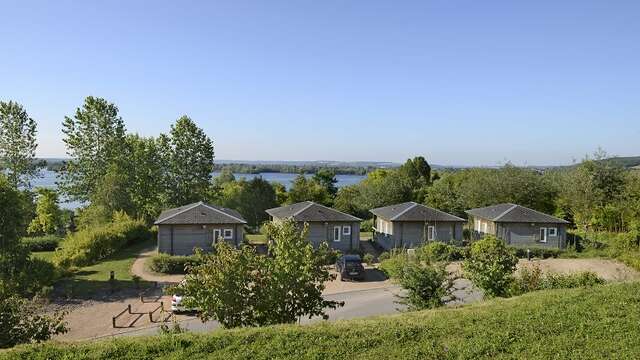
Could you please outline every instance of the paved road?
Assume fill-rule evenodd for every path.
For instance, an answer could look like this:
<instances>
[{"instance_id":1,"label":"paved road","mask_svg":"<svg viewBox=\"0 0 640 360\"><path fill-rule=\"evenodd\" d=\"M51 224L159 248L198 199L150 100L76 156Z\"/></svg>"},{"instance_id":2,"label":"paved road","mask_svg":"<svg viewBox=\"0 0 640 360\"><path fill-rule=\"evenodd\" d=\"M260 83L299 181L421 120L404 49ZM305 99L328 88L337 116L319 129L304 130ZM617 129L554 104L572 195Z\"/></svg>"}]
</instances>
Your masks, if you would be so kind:
<instances>
[{"instance_id":1,"label":"paved road","mask_svg":"<svg viewBox=\"0 0 640 360\"><path fill-rule=\"evenodd\" d=\"M396 286L391 286L384 288L365 290L359 290L324 296L326 299L346 302L344 306L337 309L328 311L329 321L333 321L382 315L397 313L405 308L403 305L397 303L398 299L397 295L402 290ZM460 289L454 293L458 298L457 303L469 303L478 301L483 297L480 293L470 287L468 281L462 279L456 281L456 287ZM208 332L213 330L219 328L219 324L215 321L203 323L196 317L191 317L180 322L180 326L184 329L194 332ZM156 335L158 331L158 326L146 328L133 330L130 332L119 334L118 336ZM307 324L324 321L317 317L312 319L302 319L301 324Z\"/></svg>"},{"instance_id":2,"label":"paved road","mask_svg":"<svg viewBox=\"0 0 640 360\"><path fill-rule=\"evenodd\" d=\"M325 296L326 300L344 301L345 305L340 308L328 311L330 321L396 313L399 309L403 309L402 305L396 303L397 299L395 295L401 290L395 286L381 289L363 290L354 291ZM219 328L219 324L215 321L203 323L195 317L180 321L180 327L193 332L207 332ZM156 335L158 331L158 326L148 328L132 330L132 331L120 334L118 336ZM323 321L320 317L311 319L302 319L301 323L306 324Z\"/></svg>"}]
</instances>

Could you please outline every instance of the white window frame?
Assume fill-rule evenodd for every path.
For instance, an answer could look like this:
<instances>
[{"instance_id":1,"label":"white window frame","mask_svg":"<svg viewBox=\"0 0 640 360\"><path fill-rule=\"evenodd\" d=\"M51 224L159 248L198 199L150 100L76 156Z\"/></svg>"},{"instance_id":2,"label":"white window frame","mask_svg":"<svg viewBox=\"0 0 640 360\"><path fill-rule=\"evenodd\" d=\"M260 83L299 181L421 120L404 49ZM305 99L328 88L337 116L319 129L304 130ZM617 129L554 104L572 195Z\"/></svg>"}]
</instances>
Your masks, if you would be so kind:
<instances>
[{"instance_id":1,"label":"white window frame","mask_svg":"<svg viewBox=\"0 0 640 360\"><path fill-rule=\"evenodd\" d=\"M233 239L233 229L226 228L228 229L224 229L223 234L224 239ZM227 231L230 234L228 235L227 236Z\"/></svg>"},{"instance_id":2,"label":"white window frame","mask_svg":"<svg viewBox=\"0 0 640 360\"><path fill-rule=\"evenodd\" d=\"M555 227L549 227L547 231L547 236L549 237L553 236L554 237L558 236L557 233L557 228Z\"/></svg>"},{"instance_id":3,"label":"white window frame","mask_svg":"<svg viewBox=\"0 0 640 360\"><path fill-rule=\"evenodd\" d=\"M541 236L540 237L540 242L543 243L547 243L548 237L548 229L545 227L541 227L539 230ZM544 233L544 237L543 239L542 233Z\"/></svg>"},{"instance_id":4,"label":"white window frame","mask_svg":"<svg viewBox=\"0 0 640 360\"><path fill-rule=\"evenodd\" d=\"M488 224L487 222L483 222L482 224L483 226L483 230L482 232L486 234L488 233Z\"/></svg>"},{"instance_id":5,"label":"white window frame","mask_svg":"<svg viewBox=\"0 0 640 360\"><path fill-rule=\"evenodd\" d=\"M340 242L341 240L341 227L339 226L334 226L333 231L333 241L336 242ZM336 236L337 234L337 238Z\"/></svg>"},{"instance_id":6,"label":"white window frame","mask_svg":"<svg viewBox=\"0 0 640 360\"><path fill-rule=\"evenodd\" d=\"M435 226L428 226L427 229L427 240L432 241L430 240L435 240Z\"/></svg>"},{"instance_id":7,"label":"white window frame","mask_svg":"<svg viewBox=\"0 0 640 360\"><path fill-rule=\"evenodd\" d=\"M342 227L342 235L349 236L351 235L351 226L348 226L346 225Z\"/></svg>"},{"instance_id":8,"label":"white window frame","mask_svg":"<svg viewBox=\"0 0 640 360\"><path fill-rule=\"evenodd\" d=\"M213 229L213 242L216 243L217 243L222 236L222 229Z\"/></svg>"}]
</instances>

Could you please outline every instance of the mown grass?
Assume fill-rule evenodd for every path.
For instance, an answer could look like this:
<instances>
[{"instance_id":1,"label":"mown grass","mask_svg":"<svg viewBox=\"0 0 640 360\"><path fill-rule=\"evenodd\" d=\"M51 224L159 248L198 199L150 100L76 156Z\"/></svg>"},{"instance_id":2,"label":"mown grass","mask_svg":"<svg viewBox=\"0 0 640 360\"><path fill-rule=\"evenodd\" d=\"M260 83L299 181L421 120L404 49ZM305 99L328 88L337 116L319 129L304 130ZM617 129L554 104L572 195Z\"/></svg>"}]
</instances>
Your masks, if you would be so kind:
<instances>
[{"instance_id":1,"label":"mown grass","mask_svg":"<svg viewBox=\"0 0 640 360\"><path fill-rule=\"evenodd\" d=\"M245 237L248 243L255 245L258 245L267 244L268 240L266 235L262 234L246 234Z\"/></svg>"},{"instance_id":2,"label":"mown grass","mask_svg":"<svg viewBox=\"0 0 640 360\"><path fill-rule=\"evenodd\" d=\"M579 289L540 291L509 299L501 299L455 309L442 309L360 320L344 321L307 326L280 326L261 328L219 331L205 335L186 334L157 336L152 338L131 338L89 343L60 344L54 343L24 346L4 354L6 359L181 359L185 358L234 359L436 359L550 359L578 358L585 359L620 358L640 358L640 283L620 283Z\"/></svg>"},{"instance_id":3,"label":"mown grass","mask_svg":"<svg viewBox=\"0 0 640 360\"><path fill-rule=\"evenodd\" d=\"M151 239L150 240L138 243L120 250L108 258L93 265L79 268L71 273L70 277L62 279L55 285L69 296L67 297L85 299L127 288L133 289L136 285L133 281L133 276L131 272L131 268L137 256L145 249L153 246L155 240ZM33 253L34 256L42 257L46 260L50 261L53 255L42 253ZM114 271L115 281L111 284L110 279L110 271Z\"/></svg>"}]
</instances>

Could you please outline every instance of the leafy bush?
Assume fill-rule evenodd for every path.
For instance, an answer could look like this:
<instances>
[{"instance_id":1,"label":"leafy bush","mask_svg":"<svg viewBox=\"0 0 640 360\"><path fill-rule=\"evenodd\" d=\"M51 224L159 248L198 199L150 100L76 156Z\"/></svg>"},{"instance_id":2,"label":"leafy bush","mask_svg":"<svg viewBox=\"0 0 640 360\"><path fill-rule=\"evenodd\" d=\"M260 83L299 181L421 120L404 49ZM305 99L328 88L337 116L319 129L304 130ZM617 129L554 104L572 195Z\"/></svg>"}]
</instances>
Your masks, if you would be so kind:
<instances>
[{"instance_id":1,"label":"leafy bush","mask_svg":"<svg viewBox=\"0 0 640 360\"><path fill-rule=\"evenodd\" d=\"M518 258L527 258L527 250L529 250L531 258L539 258L543 259L552 258L556 258L560 256L563 252L562 250L553 248L533 247L511 247L515 253Z\"/></svg>"},{"instance_id":2,"label":"leafy bush","mask_svg":"<svg viewBox=\"0 0 640 360\"><path fill-rule=\"evenodd\" d=\"M502 241L493 236L487 236L481 240L474 242L471 246L470 252L468 257L463 264L463 269L466 277L470 280L478 287L484 290L485 294L489 296L507 296L513 280L513 276L518 260L512 249L507 248Z\"/></svg>"},{"instance_id":3,"label":"leafy bush","mask_svg":"<svg viewBox=\"0 0 640 360\"><path fill-rule=\"evenodd\" d=\"M416 249L416 255L420 261L423 261L427 263L446 261L456 261L464 259L466 256L467 249L466 248L450 245L440 242L431 242Z\"/></svg>"},{"instance_id":4,"label":"leafy bush","mask_svg":"<svg viewBox=\"0 0 640 360\"><path fill-rule=\"evenodd\" d=\"M21 239L21 242L30 249L31 252L54 251L58 246L61 240L61 238L55 235L44 235L46 236L32 237L26 237Z\"/></svg>"},{"instance_id":5,"label":"leafy bush","mask_svg":"<svg viewBox=\"0 0 640 360\"><path fill-rule=\"evenodd\" d=\"M543 274L542 270L537 266L531 269L527 268L521 269L514 281L512 291L512 295L518 295L533 291L552 289L562 289L600 285L605 283L605 280L601 278L596 274L592 272L582 272L570 274L557 274L553 273Z\"/></svg>"},{"instance_id":6,"label":"leafy bush","mask_svg":"<svg viewBox=\"0 0 640 360\"><path fill-rule=\"evenodd\" d=\"M393 251L389 256L389 258L384 260L380 262L379 269L382 271L390 278L397 279L401 279L404 269L408 266L410 261L409 256L406 252L398 251Z\"/></svg>"},{"instance_id":7,"label":"leafy bush","mask_svg":"<svg viewBox=\"0 0 640 360\"><path fill-rule=\"evenodd\" d=\"M202 258L196 255L188 256L174 256L162 253L163 254L157 254L150 258L147 264L150 270L160 273L169 274L185 274L187 266L195 266L202 263Z\"/></svg>"},{"instance_id":8,"label":"leafy bush","mask_svg":"<svg viewBox=\"0 0 640 360\"><path fill-rule=\"evenodd\" d=\"M327 242L322 242L316 251L316 258L324 265L332 265L336 263L338 258L342 255L341 250L332 249Z\"/></svg>"},{"instance_id":9,"label":"leafy bush","mask_svg":"<svg viewBox=\"0 0 640 360\"><path fill-rule=\"evenodd\" d=\"M385 260L388 260L391 256L389 252L385 251L386 252L382 252L378 257L378 260L381 262Z\"/></svg>"},{"instance_id":10,"label":"leafy bush","mask_svg":"<svg viewBox=\"0 0 640 360\"><path fill-rule=\"evenodd\" d=\"M68 236L62 243L62 249L54 254L54 263L64 268L72 266L85 266L90 265L111 255L123 247L152 238L152 233L142 220L134 220L123 214L117 214L111 223L95 227L86 228Z\"/></svg>"},{"instance_id":11,"label":"leafy bush","mask_svg":"<svg viewBox=\"0 0 640 360\"><path fill-rule=\"evenodd\" d=\"M40 306L36 302L14 296L7 296L0 294L0 329L0 348L7 348L23 343L38 342L48 340L54 335L67 332L66 323L63 321L64 313L57 312L52 315L44 315Z\"/></svg>"},{"instance_id":12,"label":"leafy bush","mask_svg":"<svg viewBox=\"0 0 640 360\"><path fill-rule=\"evenodd\" d=\"M371 254L368 253L364 255L362 259L368 265L372 265L374 261L374 256Z\"/></svg>"},{"instance_id":13,"label":"leafy bush","mask_svg":"<svg viewBox=\"0 0 640 360\"><path fill-rule=\"evenodd\" d=\"M398 280L399 284L407 291L407 295L401 295L401 303L406 304L409 310L419 310L439 307L444 305L446 301L452 299L453 281L449 276L444 264L436 265L423 264L416 262L407 262L404 267Z\"/></svg>"},{"instance_id":14,"label":"leafy bush","mask_svg":"<svg viewBox=\"0 0 640 360\"><path fill-rule=\"evenodd\" d=\"M361 228L360 228L362 232L372 232L373 230L374 225L373 223L373 219L368 219L361 222Z\"/></svg>"}]
</instances>

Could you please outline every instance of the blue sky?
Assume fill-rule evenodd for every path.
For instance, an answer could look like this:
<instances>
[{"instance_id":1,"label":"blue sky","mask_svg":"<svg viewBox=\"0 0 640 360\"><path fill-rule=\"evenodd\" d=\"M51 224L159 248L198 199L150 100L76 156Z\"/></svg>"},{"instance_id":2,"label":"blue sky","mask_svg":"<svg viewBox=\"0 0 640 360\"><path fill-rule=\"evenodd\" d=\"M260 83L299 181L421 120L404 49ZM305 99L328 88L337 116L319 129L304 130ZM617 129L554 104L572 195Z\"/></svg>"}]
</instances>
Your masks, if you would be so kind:
<instances>
[{"instance_id":1,"label":"blue sky","mask_svg":"<svg viewBox=\"0 0 640 360\"><path fill-rule=\"evenodd\" d=\"M269 160L360 160L401 161L410 156L425 155L432 163L450 165L494 165L506 162L532 165L569 163L601 147L613 155L640 155L640 1L577 1L479 1L475 0L409 1L232 1L2 1L0 5L0 100L18 100L39 123L39 156L63 156L65 152L60 125L64 115L71 115L87 95L101 96L117 104L129 131L151 136L166 131L179 115L188 114L214 139L218 159Z\"/></svg>"}]
</instances>

